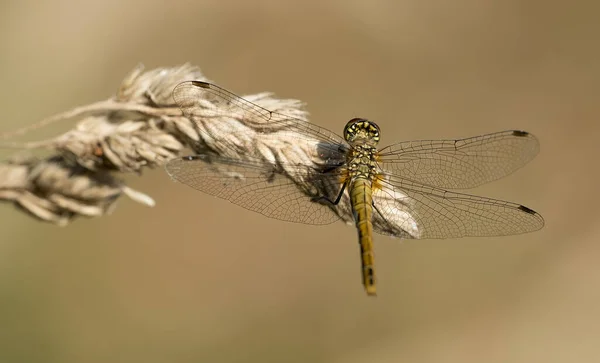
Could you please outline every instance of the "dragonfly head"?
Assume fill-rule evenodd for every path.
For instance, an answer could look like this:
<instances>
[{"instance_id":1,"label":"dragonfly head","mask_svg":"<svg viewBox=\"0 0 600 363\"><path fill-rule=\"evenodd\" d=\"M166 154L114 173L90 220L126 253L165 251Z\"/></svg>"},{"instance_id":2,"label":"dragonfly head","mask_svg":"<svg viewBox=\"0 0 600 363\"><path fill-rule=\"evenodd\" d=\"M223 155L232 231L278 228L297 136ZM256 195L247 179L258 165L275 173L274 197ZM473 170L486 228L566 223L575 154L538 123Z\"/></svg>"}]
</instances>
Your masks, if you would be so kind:
<instances>
[{"instance_id":1,"label":"dragonfly head","mask_svg":"<svg viewBox=\"0 0 600 363\"><path fill-rule=\"evenodd\" d=\"M379 142L380 138L380 130L379 126L375 123L366 119L358 118L354 118L347 123L344 129L344 136L345 140L351 144L355 142L359 142L368 143L373 146L374 146Z\"/></svg>"}]
</instances>

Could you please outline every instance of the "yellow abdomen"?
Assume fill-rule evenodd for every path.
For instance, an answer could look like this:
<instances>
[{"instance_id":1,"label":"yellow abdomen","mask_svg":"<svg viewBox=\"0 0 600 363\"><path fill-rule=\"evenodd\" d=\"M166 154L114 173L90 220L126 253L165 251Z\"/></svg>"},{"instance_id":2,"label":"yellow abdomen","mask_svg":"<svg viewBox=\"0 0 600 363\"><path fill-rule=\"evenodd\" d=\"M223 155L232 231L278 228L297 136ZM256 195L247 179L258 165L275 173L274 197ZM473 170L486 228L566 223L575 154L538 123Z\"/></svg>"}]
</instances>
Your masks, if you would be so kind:
<instances>
[{"instance_id":1,"label":"yellow abdomen","mask_svg":"<svg viewBox=\"0 0 600 363\"><path fill-rule=\"evenodd\" d=\"M374 266L374 252L372 235L373 231L372 224L372 193L371 182L365 178L359 177L353 181L350 191L350 196L355 222L357 228L361 253L362 270L363 284L368 295L376 295L376 282Z\"/></svg>"}]
</instances>

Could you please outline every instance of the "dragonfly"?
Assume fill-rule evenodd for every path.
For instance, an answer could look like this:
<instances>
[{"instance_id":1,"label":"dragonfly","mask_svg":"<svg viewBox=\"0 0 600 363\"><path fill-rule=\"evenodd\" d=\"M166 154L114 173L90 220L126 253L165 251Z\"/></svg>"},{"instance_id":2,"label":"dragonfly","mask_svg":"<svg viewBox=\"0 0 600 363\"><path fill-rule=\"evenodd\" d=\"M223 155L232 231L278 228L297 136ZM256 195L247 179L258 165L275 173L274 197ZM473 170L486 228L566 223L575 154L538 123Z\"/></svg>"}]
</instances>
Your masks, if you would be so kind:
<instances>
[{"instance_id":1,"label":"dragonfly","mask_svg":"<svg viewBox=\"0 0 600 363\"><path fill-rule=\"evenodd\" d=\"M235 153L228 149L213 150L205 145L198 145L199 154L175 158L167 163L166 169L172 178L191 187L269 217L292 222L317 225L329 224L341 219L355 224L360 248L362 282L367 295L376 296L376 281L373 232L403 239L434 239L514 235L540 230L545 222L540 214L521 204L461 193L453 190L470 189L509 175L533 159L539 151L539 142L535 136L525 131L511 130L458 139L405 141L377 149L382 132L376 122L363 118L352 118L343 128L343 137L302 119L266 109L214 84L201 81L186 81L174 87L173 98L184 114L202 127L212 126L212 130L204 131L205 138L212 140L237 135L239 145L234 145ZM230 118L247 127L239 130L224 123L223 118Z\"/></svg>"}]
</instances>

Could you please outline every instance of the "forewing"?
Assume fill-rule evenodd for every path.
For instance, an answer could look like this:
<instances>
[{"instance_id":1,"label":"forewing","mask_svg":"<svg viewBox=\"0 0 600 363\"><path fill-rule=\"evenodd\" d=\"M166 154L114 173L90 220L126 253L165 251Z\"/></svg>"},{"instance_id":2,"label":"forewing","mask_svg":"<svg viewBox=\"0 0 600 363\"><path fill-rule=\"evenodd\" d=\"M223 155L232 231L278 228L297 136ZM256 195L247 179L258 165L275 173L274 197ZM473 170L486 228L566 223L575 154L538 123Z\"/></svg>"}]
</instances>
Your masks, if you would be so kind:
<instances>
[{"instance_id":1,"label":"forewing","mask_svg":"<svg viewBox=\"0 0 600 363\"><path fill-rule=\"evenodd\" d=\"M171 177L193 188L229 201L245 208L262 214L268 217L286 221L309 224L329 224L341 218L324 203L313 202L311 197L323 196L335 199L335 186L340 186L340 176L337 172L327 173L319 173L307 166L285 165L280 169L262 160L252 158L244 161L211 155L198 155L173 159L166 166L167 171ZM294 173L294 178L301 181L298 185L285 175L288 171Z\"/></svg>"},{"instance_id":2,"label":"forewing","mask_svg":"<svg viewBox=\"0 0 600 363\"><path fill-rule=\"evenodd\" d=\"M525 131L510 130L468 138L453 140L424 140L404 142L392 145L380 150L380 165L382 169L399 177L435 187L449 189L469 189L498 179L508 175L520 168L535 157L539 151L539 142L535 136Z\"/></svg>"},{"instance_id":3,"label":"forewing","mask_svg":"<svg viewBox=\"0 0 600 363\"><path fill-rule=\"evenodd\" d=\"M375 189L373 196L374 206L386 222L375 226L375 231L382 234L405 238L407 232L413 238L426 239L468 237L499 236L519 234L538 230L543 227L544 221L540 214L522 205L505 201L459 193L451 192L438 188L427 186L405 179L390 176L380 182L380 188ZM404 233L394 232L400 228Z\"/></svg>"},{"instance_id":4,"label":"forewing","mask_svg":"<svg viewBox=\"0 0 600 363\"><path fill-rule=\"evenodd\" d=\"M200 81L186 81L176 86L173 92L174 99L185 115L193 119L232 117L237 119L265 134L277 132L284 138L287 134L294 139L299 147L307 146L312 149L323 159L332 163L338 163L344 161L344 154L349 147L345 140L327 129L317 126L299 118L271 111L238 96L233 93L213 84Z\"/></svg>"}]
</instances>

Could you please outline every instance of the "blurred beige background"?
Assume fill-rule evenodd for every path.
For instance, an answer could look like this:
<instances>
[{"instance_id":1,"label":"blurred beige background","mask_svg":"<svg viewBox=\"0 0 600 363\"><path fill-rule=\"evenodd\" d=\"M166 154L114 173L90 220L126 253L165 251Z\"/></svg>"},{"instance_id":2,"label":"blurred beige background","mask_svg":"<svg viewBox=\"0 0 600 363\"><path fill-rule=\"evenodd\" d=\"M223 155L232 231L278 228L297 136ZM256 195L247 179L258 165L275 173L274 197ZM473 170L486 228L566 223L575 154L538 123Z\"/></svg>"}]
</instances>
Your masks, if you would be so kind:
<instances>
[{"instance_id":1,"label":"blurred beige background","mask_svg":"<svg viewBox=\"0 0 600 363\"><path fill-rule=\"evenodd\" d=\"M5 205L0 206L0 362L403 362L600 362L600 242L598 172L600 69L598 6L594 1L475 0L441 1L188 1L104 1L2 2L0 6L0 97L4 111L0 130L11 130L72 107L110 97L128 71L140 61L150 68L190 62L200 66L209 78L240 95L273 90L278 96L305 100L313 122L339 132L347 120L358 115L376 120L383 130L382 144L411 139L464 137L512 128L528 130L540 138L543 150L532 163L509 178L478 189L473 193L520 202L542 213L547 227L536 233L505 238L405 241L375 236L380 296L367 299L360 284L359 260L355 229L340 223L318 228L271 220L170 181L163 169L127 177L131 186L152 195L159 205L150 209L123 198L113 216L77 221L66 229L40 223ZM35 140L69 128L68 123L27 135Z\"/></svg>"}]
</instances>

